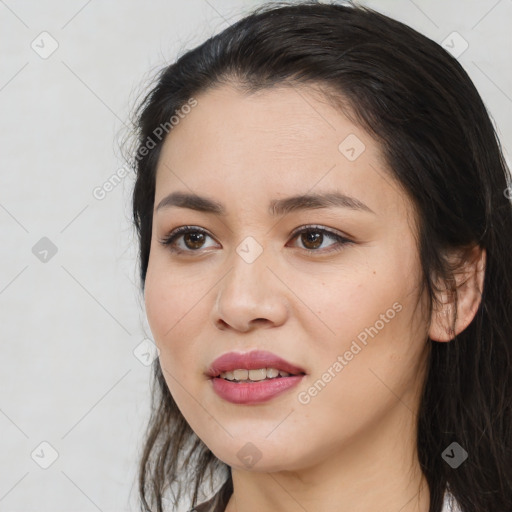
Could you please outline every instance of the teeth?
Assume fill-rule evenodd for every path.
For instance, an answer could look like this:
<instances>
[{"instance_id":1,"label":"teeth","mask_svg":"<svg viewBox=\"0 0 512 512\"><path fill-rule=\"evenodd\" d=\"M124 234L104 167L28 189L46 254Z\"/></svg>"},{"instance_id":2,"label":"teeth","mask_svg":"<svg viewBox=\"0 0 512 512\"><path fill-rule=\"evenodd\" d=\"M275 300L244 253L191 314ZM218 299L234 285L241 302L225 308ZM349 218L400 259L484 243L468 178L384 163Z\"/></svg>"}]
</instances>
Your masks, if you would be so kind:
<instances>
[{"instance_id":1,"label":"teeth","mask_svg":"<svg viewBox=\"0 0 512 512\"><path fill-rule=\"evenodd\" d=\"M259 381L263 380L267 378L267 373L265 368L261 369L253 369L249 370L248 375L249 379L252 381Z\"/></svg>"},{"instance_id":2,"label":"teeth","mask_svg":"<svg viewBox=\"0 0 512 512\"><path fill-rule=\"evenodd\" d=\"M238 370L234 370L234 379L239 380L247 380L249 372L245 369L236 369Z\"/></svg>"},{"instance_id":3,"label":"teeth","mask_svg":"<svg viewBox=\"0 0 512 512\"><path fill-rule=\"evenodd\" d=\"M242 369L237 369L233 371L222 372L220 375L221 378L232 381L262 381L262 380L275 378L279 376L282 377L287 377L291 375L290 373L284 371L280 371L274 368L262 368L260 369L254 369L250 370Z\"/></svg>"}]
</instances>

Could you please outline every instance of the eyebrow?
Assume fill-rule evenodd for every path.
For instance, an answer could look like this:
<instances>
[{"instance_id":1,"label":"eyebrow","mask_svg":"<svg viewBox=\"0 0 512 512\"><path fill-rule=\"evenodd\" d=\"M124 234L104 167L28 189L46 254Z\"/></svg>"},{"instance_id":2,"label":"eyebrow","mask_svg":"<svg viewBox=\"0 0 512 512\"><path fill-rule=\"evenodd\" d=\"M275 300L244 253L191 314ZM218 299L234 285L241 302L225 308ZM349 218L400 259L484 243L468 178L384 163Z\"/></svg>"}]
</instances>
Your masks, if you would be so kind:
<instances>
[{"instance_id":1,"label":"eyebrow","mask_svg":"<svg viewBox=\"0 0 512 512\"><path fill-rule=\"evenodd\" d=\"M269 214L273 216L278 216L301 210L316 209L335 207L339 207L368 212L374 214L376 213L364 203L357 199L338 192L327 192L325 193L309 194L292 196L284 199L272 200L269 205ZM172 207L185 208L208 213L220 216L227 216L227 211L221 203L209 198L190 193L174 192L163 198L155 209L155 212Z\"/></svg>"}]
</instances>

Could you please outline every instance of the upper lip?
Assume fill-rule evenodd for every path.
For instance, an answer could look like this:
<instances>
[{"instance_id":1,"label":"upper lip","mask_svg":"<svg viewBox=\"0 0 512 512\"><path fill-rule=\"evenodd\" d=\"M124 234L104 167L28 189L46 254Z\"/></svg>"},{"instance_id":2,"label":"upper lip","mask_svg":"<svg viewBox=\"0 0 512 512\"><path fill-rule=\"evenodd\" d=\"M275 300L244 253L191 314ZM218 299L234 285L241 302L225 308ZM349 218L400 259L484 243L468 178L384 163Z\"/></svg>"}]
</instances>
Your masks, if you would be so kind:
<instances>
[{"instance_id":1,"label":"upper lip","mask_svg":"<svg viewBox=\"0 0 512 512\"><path fill-rule=\"evenodd\" d=\"M246 370L265 368L274 368L278 370L287 372L291 374L306 374L302 368L298 367L276 355L270 352L256 350L247 353L229 352L219 357L212 362L206 373L210 378L218 377L222 372L231 371L238 369L248 369Z\"/></svg>"}]
</instances>

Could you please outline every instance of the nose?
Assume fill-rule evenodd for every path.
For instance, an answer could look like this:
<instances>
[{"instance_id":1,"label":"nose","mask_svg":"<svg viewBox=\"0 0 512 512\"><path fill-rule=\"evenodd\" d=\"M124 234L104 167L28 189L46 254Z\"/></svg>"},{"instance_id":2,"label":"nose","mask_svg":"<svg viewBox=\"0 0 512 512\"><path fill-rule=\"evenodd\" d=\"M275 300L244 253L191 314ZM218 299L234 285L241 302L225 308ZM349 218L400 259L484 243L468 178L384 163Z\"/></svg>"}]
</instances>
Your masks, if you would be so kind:
<instances>
[{"instance_id":1,"label":"nose","mask_svg":"<svg viewBox=\"0 0 512 512\"><path fill-rule=\"evenodd\" d=\"M289 315L288 289L276 271L272 269L272 263L265 250L255 261L249 262L235 252L230 260L231 268L219 283L214 307L212 312L215 325L221 330L227 330L231 329L242 332L247 332L259 327L275 327L283 324Z\"/></svg>"}]
</instances>

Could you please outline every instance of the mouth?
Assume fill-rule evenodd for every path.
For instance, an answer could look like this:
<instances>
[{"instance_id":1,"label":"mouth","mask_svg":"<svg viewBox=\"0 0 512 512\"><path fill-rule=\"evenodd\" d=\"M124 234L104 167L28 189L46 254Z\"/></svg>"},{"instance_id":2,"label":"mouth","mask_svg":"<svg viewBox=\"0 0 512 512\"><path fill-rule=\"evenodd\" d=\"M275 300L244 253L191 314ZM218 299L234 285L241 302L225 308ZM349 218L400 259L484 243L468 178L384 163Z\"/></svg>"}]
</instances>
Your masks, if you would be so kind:
<instances>
[{"instance_id":1,"label":"mouth","mask_svg":"<svg viewBox=\"0 0 512 512\"><path fill-rule=\"evenodd\" d=\"M218 378L237 383L245 383L258 382L281 378L286 378L305 375L306 373L303 369L289 362L270 352L262 351L252 351L248 353L242 353L230 352L214 360L210 367L205 374L212 379Z\"/></svg>"},{"instance_id":2,"label":"mouth","mask_svg":"<svg viewBox=\"0 0 512 512\"><path fill-rule=\"evenodd\" d=\"M305 370L269 352L263 351L253 351L248 353L237 353L233 352L225 354L214 361L206 373L210 380L214 392L222 399L237 405L253 405L265 403L280 395L288 392L299 384L306 374Z\"/></svg>"}]
</instances>

